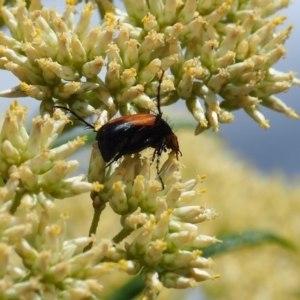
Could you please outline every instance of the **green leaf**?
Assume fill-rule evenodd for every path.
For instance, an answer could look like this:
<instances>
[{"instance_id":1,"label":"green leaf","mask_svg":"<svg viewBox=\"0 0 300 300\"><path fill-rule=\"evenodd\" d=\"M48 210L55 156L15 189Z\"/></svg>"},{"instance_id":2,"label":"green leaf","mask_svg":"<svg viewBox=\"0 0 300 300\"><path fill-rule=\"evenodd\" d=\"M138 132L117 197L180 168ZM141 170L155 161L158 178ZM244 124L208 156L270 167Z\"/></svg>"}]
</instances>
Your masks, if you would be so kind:
<instances>
[{"instance_id":1,"label":"green leaf","mask_svg":"<svg viewBox=\"0 0 300 300\"><path fill-rule=\"evenodd\" d=\"M145 287L145 284L143 280L140 275L137 275L126 283L120 288L114 292L109 295L108 297L105 297L105 300L127 300L132 299L137 296L142 292Z\"/></svg>"},{"instance_id":2,"label":"green leaf","mask_svg":"<svg viewBox=\"0 0 300 300\"><path fill-rule=\"evenodd\" d=\"M235 234L228 234L223 236L217 237L223 242L201 249L204 257L209 257L214 255L223 253L229 251L235 250L247 246L253 246L258 245L264 243L276 243L286 248L291 250L295 250L295 246L287 240L274 233L265 231L248 231L243 233Z\"/></svg>"}]
</instances>

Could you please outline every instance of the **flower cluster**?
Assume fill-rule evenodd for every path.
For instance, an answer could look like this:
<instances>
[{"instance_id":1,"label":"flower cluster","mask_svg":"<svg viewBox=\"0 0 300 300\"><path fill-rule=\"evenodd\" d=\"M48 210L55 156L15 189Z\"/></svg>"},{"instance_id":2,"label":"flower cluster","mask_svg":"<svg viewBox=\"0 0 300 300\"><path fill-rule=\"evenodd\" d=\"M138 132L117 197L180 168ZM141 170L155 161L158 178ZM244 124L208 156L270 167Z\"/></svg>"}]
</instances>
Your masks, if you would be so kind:
<instances>
[{"instance_id":1,"label":"flower cluster","mask_svg":"<svg viewBox=\"0 0 300 300\"><path fill-rule=\"evenodd\" d=\"M101 276L118 269L131 275L141 272L144 276L146 284L145 295L151 295L159 293L163 286L171 288L184 288L194 286L197 282L218 277L205 270L212 266L212 260L202 257L199 249L218 242L215 238L200 234L197 224L217 217L216 212L199 205L188 205L196 196L205 192L192 190L204 177L182 183L177 160L172 152L160 171L166 188L162 191L160 181L150 180L150 159L126 156L119 166L106 170L98 149L94 148L90 166L90 181L104 172L106 177L105 184L83 182L84 176L65 178L79 164L74 161L67 162L63 160L84 143L82 137L63 145L51 148L68 120L58 109L52 119L48 116L34 118L30 135L25 128L26 108L22 107L15 101L7 112L0 135L1 186L0 191L0 291L1 299L18 299L22 296L26 299L44 299L48 297L68 299L99 299L102 291ZM113 241L102 239L98 242L92 237L80 237L70 240L66 240L66 222L69 214L63 212L56 222L50 221L51 209L55 206L54 198L63 198L81 194L87 191L97 192L97 197L104 203L108 202L115 212L120 215L123 228ZM139 235L131 241L126 239L125 247L112 244L124 239L136 229ZM93 240L95 244L89 251L81 252ZM21 259L21 265L12 259L12 252Z\"/></svg>"},{"instance_id":2,"label":"flower cluster","mask_svg":"<svg viewBox=\"0 0 300 300\"><path fill-rule=\"evenodd\" d=\"M180 174L180 164L176 158L175 154L171 153L165 162L160 171L165 188L161 191L161 183L157 180L150 180L150 161L146 158L141 158L138 154L133 157L125 156L124 160L111 173L107 172L104 187L98 194L99 200L104 203L108 202L116 214L121 215L122 230L113 240L118 243L135 231L139 232L131 242L126 240L125 251L127 258L140 263L146 284L145 294L159 292L163 287L174 288L185 288L195 286L197 282L218 277L218 275L211 275L205 269L212 267L212 260L202 257L200 249L219 242L216 238L200 234L197 224L214 218L218 215L212 210L200 205L189 205L193 199L206 191L204 190L194 190L195 186L205 177L201 176L183 183ZM101 155L95 155L91 162L92 169L98 170L101 165Z\"/></svg>"},{"instance_id":3,"label":"flower cluster","mask_svg":"<svg viewBox=\"0 0 300 300\"><path fill-rule=\"evenodd\" d=\"M16 202L10 204L12 213L21 203L28 208L33 208L38 201L46 209L51 201L56 197L61 199L94 190L100 190L101 186L97 183L94 184L85 182L85 176L81 175L75 177L65 178L78 167L79 163L74 160L66 162L62 160L71 154L84 144L85 138L78 138L63 145L53 148L54 143L62 131L64 127L69 121L65 115L59 112L54 114L54 119L47 116L34 118L30 134L27 133L25 126L26 107L22 107L15 101L11 106L5 117L5 120L0 135L0 176L2 179L2 185L6 183L9 198L14 198Z\"/></svg>"},{"instance_id":4,"label":"flower cluster","mask_svg":"<svg viewBox=\"0 0 300 300\"><path fill-rule=\"evenodd\" d=\"M169 1L165 3L161 1L139 2L129 0L124 2L128 14L121 12L104 1L103 6L108 5L111 12L107 13L101 24L91 28L91 17L94 9L91 3L84 4L78 23L74 23L75 5L68 4L62 16L54 9L43 8L37 11L38 1L32 1L28 12L24 1L18 1L15 8L1 7L1 15L11 34L11 38L1 32L0 41L0 68L10 71L22 81L17 87L2 92L0 96L13 97L29 96L41 101L42 114L51 112L54 103L66 105L81 116L91 115L97 109L101 109L103 122L113 117L118 110L122 115L152 110L156 107L151 99L157 94L157 72L162 69L167 71L162 87L163 105L169 105L181 99L185 100L186 106L198 123L197 134L210 126L217 131L220 123L233 121L232 110L242 108L265 129L269 126L259 109L260 104L298 119L297 114L274 95L290 88L292 84L300 84L293 72L285 73L277 71L271 67L286 53L283 44L290 34L292 25L276 34L276 27L282 23L284 18L265 19L286 5L289 1L240 1L236 0L218 1ZM105 70L104 79L99 76L101 69Z\"/></svg>"},{"instance_id":5,"label":"flower cluster","mask_svg":"<svg viewBox=\"0 0 300 300\"><path fill-rule=\"evenodd\" d=\"M38 294L42 300L51 295L55 298L61 294L70 299L82 299L92 294L98 295L100 286L92 277L85 274L80 276L78 270L85 261L81 253L82 249L90 242L92 238L79 238L69 241L65 241L65 223L67 215L63 214L57 223L50 223L48 213L54 206L54 198L65 198L91 191L100 191L102 184L85 182L85 176L67 177L78 165L77 161L64 161L64 159L84 144L84 138L78 138L64 145L53 148L53 144L69 121L64 114L55 113L53 119L48 116L34 118L31 131L27 133L25 126L26 107L20 107L15 100L6 114L0 135L0 175L1 179L0 190L0 289L1 299L35 299ZM114 246L106 241L102 241L90 251L85 253L91 260L98 264L100 256ZM13 258L12 252L22 260L22 265L18 265ZM30 233L34 233L34 239L27 239ZM77 297L71 297L74 293Z\"/></svg>"}]
</instances>

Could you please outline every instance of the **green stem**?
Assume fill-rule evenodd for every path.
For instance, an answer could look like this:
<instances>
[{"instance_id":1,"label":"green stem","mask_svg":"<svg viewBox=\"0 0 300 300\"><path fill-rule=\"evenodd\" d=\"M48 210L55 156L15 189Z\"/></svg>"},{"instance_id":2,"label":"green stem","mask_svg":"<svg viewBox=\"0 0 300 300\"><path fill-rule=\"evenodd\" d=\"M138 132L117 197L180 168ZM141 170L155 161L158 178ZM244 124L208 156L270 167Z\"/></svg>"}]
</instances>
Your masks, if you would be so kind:
<instances>
[{"instance_id":1,"label":"green stem","mask_svg":"<svg viewBox=\"0 0 300 300\"><path fill-rule=\"evenodd\" d=\"M22 196L21 194L17 193L16 192L16 196L14 198L12 205L10 209L10 213L13 215L16 211L21 202Z\"/></svg>"},{"instance_id":2,"label":"green stem","mask_svg":"<svg viewBox=\"0 0 300 300\"><path fill-rule=\"evenodd\" d=\"M112 0L100 1L102 0L97 0L96 3L99 13L102 19L104 19L104 17L106 13L107 12L111 10L109 3L111 3L111 7L113 7L113 2Z\"/></svg>"},{"instance_id":3,"label":"green stem","mask_svg":"<svg viewBox=\"0 0 300 300\"><path fill-rule=\"evenodd\" d=\"M127 229L123 228L113 239L113 242L118 244L119 243L134 231L131 229Z\"/></svg>"},{"instance_id":4,"label":"green stem","mask_svg":"<svg viewBox=\"0 0 300 300\"><path fill-rule=\"evenodd\" d=\"M103 204L97 192L93 192L92 191L91 196L93 203L94 213L92 221L89 232L89 236L92 236L96 234L101 214L105 207L105 206L104 202ZM93 245L93 242L90 242L83 250L83 252L87 251L91 249Z\"/></svg>"}]
</instances>

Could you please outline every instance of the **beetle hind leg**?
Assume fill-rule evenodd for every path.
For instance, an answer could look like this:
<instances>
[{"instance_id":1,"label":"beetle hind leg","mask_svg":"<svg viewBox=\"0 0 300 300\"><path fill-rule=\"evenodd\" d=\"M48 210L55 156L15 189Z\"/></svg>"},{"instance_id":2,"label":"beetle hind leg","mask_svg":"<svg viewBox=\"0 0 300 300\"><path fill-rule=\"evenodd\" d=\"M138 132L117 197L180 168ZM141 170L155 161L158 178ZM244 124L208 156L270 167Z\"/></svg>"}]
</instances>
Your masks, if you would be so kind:
<instances>
[{"instance_id":1,"label":"beetle hind leg","mask_svg":"<svg viewBox=\"0 0 300 300\"><path fill-rule=\"evenodd\" d=\"M162 146L161 146L157 148L155 148L155 151L154 151L151 163L152 164L154 160L155 156L157 156L156 164L156 168L157 176L158 177L160 182L161 182L162 188L162 190L164 190L165 186L163 181L161 177L159 168L161 155L164 148L163 144Z\"/></svg>"}]
</instances>

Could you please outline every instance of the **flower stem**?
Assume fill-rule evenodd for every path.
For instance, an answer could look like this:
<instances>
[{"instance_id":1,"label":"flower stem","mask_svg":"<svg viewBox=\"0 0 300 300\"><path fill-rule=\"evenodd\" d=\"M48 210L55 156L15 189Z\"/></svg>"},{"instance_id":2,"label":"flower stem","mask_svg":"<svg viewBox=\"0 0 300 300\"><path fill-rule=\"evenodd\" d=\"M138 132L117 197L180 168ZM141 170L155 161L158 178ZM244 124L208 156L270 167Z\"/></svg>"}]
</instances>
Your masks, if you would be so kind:
<instances>
[{"instance_id":1,"label":"flower stem","mask_svg":"<svg viewBox=\"0 0 300 300\"><path fill-rule=\"evenodd\" d=\"M131 229L127 229L123 228L113 239L114 244L115 243L119 243L125 238L133 232L133 230Z\"/></svg>"},{"instance_id":2,"label":"flower stem","mask_svg":"<svg viewBox=\"0 0 300 300\"><path fill-rule=\"evenodd\" d=\"M95 235L97 231L98 224L100 219L100 216L106 205L101 200L97 192L91 192L91 196L93 203L94 213L92 221L89 232L89 236ZM93 245L93 242L90 242L83 250L83 252L87 251L91 249Z\"/></svg>"},{"instance_id":3,"label":"flower stem","mask_svg":"<svg viewBox=\"0 0 300 300\"><path fill-rule=\"evenodd\" d=\"M10 208L10 213L13 215L16 211L21 202L21 200L22 196L18 193L16 193L16 195Z\"/></svg>"},{"instance_id":4,"label":"flower stem","mask_svg":"<svg viewBox=\"0 0 300 300\"><path fill-rule=\"evenodd\" d=\"M112 11L112 6L113 8L112 1L113 0L106 0L104 1L96 1L96 4L100 15L102 19L104 19L105 13L111 11Z\"/></svg>"}]
</instances>

